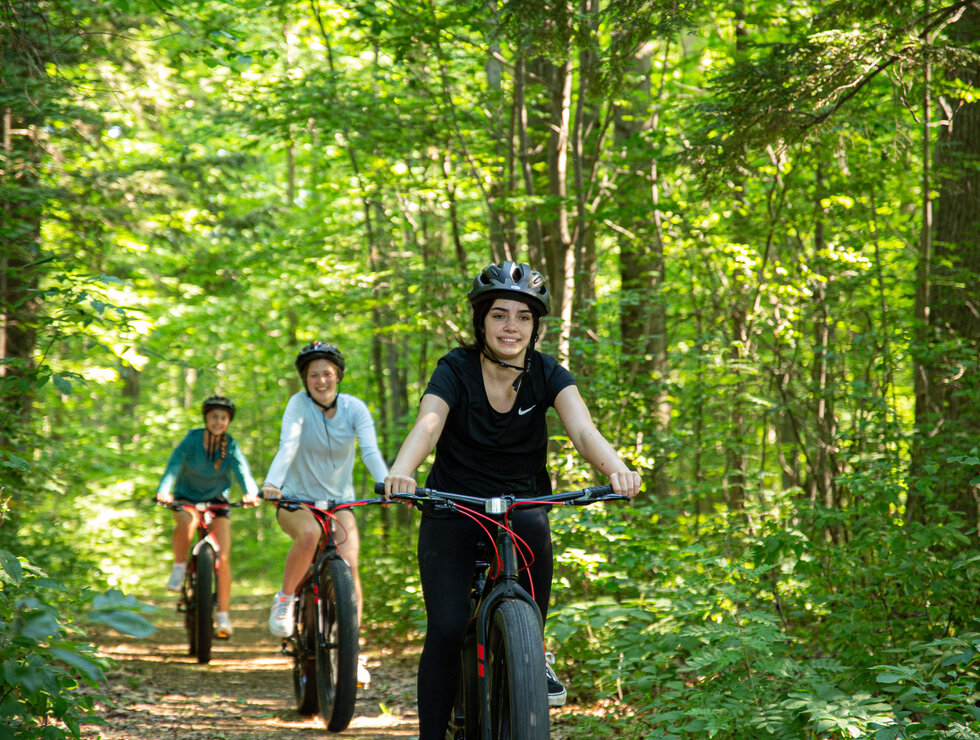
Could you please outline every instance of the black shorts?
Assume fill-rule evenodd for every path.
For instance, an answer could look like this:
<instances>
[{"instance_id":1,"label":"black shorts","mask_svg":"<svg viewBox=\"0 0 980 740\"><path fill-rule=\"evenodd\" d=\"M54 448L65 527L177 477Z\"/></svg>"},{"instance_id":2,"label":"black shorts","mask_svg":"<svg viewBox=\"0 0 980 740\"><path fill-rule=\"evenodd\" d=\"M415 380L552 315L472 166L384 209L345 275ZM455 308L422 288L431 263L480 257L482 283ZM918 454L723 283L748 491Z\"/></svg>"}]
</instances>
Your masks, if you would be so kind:
<instances>
[{"instance_id":1,"label":"black shorts","mask_svg":"<svg viewBox=\"0 0 980 740\"><path fill-rule=\"evenodd\" d=\"M206 502L196 502L184 499L174 499L174 504L181 504L190 506L194 506L199 503L228 504L228 501L223 499L213 499ZM212 510L212 516L215 518L230 518L230 507L226 508L220 508Z\"/></svg>"}]
</instances>

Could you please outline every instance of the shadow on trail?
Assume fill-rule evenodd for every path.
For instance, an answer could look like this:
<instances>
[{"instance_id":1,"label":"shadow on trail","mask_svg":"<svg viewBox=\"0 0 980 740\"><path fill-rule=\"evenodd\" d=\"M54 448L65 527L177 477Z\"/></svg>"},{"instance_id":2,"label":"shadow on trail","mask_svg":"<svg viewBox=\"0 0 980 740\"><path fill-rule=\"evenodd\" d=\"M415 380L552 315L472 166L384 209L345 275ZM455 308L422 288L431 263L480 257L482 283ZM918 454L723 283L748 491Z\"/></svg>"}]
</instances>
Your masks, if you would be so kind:
<instances>
[{"instance_id":1,"label":"shadow on trail","mask_svg":"<svg viewBox=\"0 0 980 740\"><path fill-rule=\"evenodd\" d=\"M188 655L186 635L172 602L161 604L153 620L159 631L145 639L128 638L109 631L90 636L102 653L117 662L102 690L108 701L98 703L99 714L107 724L84 731L85 740L124 740L150 738L157 740L269 740L285 737L305 739L322 738L355 738L361 740L407 740L418 736L415 703L415 654L395 655L370 645L362 645L373 678L369 687L359 689L355 713L349 729L340 734L327 732L319 717L306 718L295 712L290 659L280 653L278 641L267 632L267 604L255 602L234 605L231 614L236 633L228 641L215 640L210 665L201 665Z\"/></svg>"}]
</instances>

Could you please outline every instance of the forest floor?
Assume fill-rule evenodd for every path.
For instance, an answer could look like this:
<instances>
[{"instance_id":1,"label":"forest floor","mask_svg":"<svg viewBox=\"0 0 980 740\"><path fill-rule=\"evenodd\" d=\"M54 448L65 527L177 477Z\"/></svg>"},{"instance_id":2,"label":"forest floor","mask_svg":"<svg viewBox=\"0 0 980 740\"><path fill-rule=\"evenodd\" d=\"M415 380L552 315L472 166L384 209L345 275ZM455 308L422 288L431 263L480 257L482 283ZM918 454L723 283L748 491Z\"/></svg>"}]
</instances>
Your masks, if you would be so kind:
<instances>
[{"instance_id":1,"label":"forest floor","mask_svg":"<svg viewBox=\"0 0 980 740\"><path fill-rule=\"evenodd\" d=\"M278 641L267 632L268 601L244 597L233 604L231 614L235 631L230 640L216 640L209 665L200 665L187 652L186 632L172 602L159 605L159 612L151 617L158 631L148 638L136 639L107 630L90 637L102 654L116 662L99 692L106 698L97 703L97 713L106 723L83 732L84 740L272 740L287 737L302 740L346 738L353 740L387 740L418 738L415 704L415 673L420 645L414 643L401 646L361 644L372 679L368 687L359 689L354 717L348 730L340 734L326 732L319 717L306 718L295 712L290 659L280 654ZM553 740L567 740L575 736L556 724L558 712L552 710ZM562 713L575 714L575 708L566 707Z\"/></svg>"},{"instance_id":2,"label":"forest floor","mask_svg":"<svg viewBox=\"0 0 980 740\"><path fill-rule=\"evenodd\" d=\"M372 679L368 687L359 689L354 717L348 730L341 735L327 732L319 716L304 717L295 710L292 682L292 660L280 652L278 640L267 631L268 599L238 598L231 609L234 634L229 640L215 640L210 663L202 666L189 654L181 616L171 603L160 604L152 620L158 629L151 637L139 639L123 636L108 630L92 637L100 652L116 662L101 690L107 701L99 702L98 713L107 723L84 734L85 740L205 740L272 740L288 736L295 739L346 738L362 740L389 740L418 737L415 707L415 671L419 646L410 644L404 652L361 643Z\"/></svg>"}]
</instances>

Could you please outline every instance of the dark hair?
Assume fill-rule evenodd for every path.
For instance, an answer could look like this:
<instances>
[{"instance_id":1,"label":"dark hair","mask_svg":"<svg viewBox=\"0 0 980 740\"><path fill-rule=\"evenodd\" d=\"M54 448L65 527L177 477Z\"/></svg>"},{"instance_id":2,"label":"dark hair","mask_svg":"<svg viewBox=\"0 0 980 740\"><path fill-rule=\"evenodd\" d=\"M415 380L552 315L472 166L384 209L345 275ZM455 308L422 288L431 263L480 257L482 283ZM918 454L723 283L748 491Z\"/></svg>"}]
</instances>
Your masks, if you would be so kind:
<instances>
[{"instance_id":1,"label":"dark hair","mask_svg":"<svg viewBox=\"0 0 980 740\"><path fill-rule=\"evenodd\" d=\"M526 302L530 309L533 317L533 324L532 341L527 350L532 349L539 332L540 322L542 314L537 309L536 305L528 301L524 301L520 298L512 295L494 295L486 299L472 304L472 318L474 337L472 341L467 342L460 338L460 344L463 348L472 350L474 349L482 351L485 345L485 340L483 328L485 320L497 298L501 298Z\"/></svg>"},{"instance_id":2,"label":"dark hair","mask_svg":"<svg viewBox=\"0 0 980 740\"><path fill-rule=\"evenodd\" d=\"M228 441L226 433L215 436L205 427L204 435L206 455L206 459L214 461L213 466L215 471L219 470L223 461L227 455Z\"/></svg>"}]
</instances>

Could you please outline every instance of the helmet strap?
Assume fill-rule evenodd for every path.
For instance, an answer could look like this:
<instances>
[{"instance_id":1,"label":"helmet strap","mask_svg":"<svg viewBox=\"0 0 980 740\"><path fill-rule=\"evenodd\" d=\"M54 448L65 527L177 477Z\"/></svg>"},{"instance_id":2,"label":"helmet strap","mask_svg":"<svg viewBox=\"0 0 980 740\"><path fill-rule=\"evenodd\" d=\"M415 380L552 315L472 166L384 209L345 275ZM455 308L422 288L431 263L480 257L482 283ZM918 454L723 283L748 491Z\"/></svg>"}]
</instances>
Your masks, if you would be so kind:
<instances>
[{"instance_id":1,"label":"helmet strap","mask_svg":"<svg viewBox=\"0 0 980 740\"><path fill-rule=\"evenodd\" d=\"M523 377L528 371L530 364L531 355L537 336L533 335L526 351L523 366L518 366L507 363L497 358L491 349L483 342L482 355L495 364L504 368L518 370L519 373L511 385L516 393Z\"/></svg>"},{"instance_id":2,"label":"helmet strap","mask_svg":"<svg viewBox=\"0 0 980 740\"><path fill-rule=\"evenodd\" d=\"M307 394L311 401L323 411L328 411L334 408L336 408L339 396L339 392L335 393L335 396L333 400L329 405L325 405L316 400L307 390Z\"/></svg>"}]
</instances>

